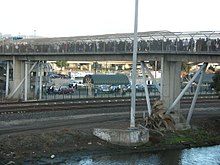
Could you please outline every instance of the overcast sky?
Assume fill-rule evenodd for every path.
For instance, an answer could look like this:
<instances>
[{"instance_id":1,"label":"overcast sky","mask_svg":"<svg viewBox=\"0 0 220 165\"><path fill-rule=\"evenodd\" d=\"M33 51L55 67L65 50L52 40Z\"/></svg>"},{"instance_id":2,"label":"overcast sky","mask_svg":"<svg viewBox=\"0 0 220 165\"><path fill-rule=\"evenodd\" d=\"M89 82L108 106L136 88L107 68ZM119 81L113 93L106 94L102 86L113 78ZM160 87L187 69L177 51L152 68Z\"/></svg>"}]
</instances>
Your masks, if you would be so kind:
<instances>
[{"instance_id":1,"label":"overcast sky","mask_svg":"<svg viewBox=\"0 0 220 165\"><path fill-rule=\"evenodd\" d=\"M0 33L16 35L33 35L36 29L36 36L53 37L69 36L90 35L120 33L133 32L134 26L134 16L135 0L1 0L0 19ZM220 31L219 12L220 0L186 0L182 1L178 0L139 0L139 17L138 30L139 32L160 30L179 31Z\"/></svg>"}]
</instances>

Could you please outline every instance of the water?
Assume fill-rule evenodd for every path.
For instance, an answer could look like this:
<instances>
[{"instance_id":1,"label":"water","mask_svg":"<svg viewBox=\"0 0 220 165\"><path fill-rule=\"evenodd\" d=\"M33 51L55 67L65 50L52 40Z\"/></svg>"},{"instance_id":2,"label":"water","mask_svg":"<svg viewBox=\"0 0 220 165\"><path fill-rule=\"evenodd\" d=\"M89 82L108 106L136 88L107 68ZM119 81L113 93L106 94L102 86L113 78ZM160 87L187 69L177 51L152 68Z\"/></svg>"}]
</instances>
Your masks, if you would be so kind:
<instances>
[{"instance_id":1,"label":"water","mask_svg":"<svg viewBox=\"0 0 220 165\"><path fill-rule=\"evenodd\" d=\"M218 146L210 147L198 148L194 148L186 150L183 150L181 154L181 164L186 165L220 165L220 145Z\"/></svg>"},{"instance_id":2,"label":"water","mask_svg":"<svg viewBox=\"0 0 220 165\"><path fill-rule=\"evenodd\" d=\"M220 165L220 145L216 145L218 146L206 147L196 148L180 150L169 150L148 154L150 153L128 154L119 155L103 156L87 156L77 157L73 155L72 156L62 157L56 157L53 159L49 158L40 160L36 162L33 163L35 164L44 165L48 164L63 165ZM30 164L30 162L27 162L23 164Z\"/></svg>"}]
</instances>

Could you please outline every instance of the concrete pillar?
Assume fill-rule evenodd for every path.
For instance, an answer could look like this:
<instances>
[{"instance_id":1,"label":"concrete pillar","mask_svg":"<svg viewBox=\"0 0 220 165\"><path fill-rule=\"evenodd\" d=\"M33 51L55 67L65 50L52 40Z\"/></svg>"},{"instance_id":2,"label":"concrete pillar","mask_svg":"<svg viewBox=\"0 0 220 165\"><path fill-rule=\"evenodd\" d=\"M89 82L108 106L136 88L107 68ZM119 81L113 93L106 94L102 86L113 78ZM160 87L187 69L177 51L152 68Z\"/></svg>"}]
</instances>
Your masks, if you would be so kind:
<instances>
[{"instance_id":1,"label":"concrete pillar","mask_svg":"<svg viewBox=\"0 0 220 165\"><path fill-rule=\"evenodd\" d=\"M31 91L31 77L30 72L31 74L30 70L32 65L35 65L33 64L29 61L27 64L27 92L28 98L27 96L28 99L32 98Z\"/></svg>"},{"instance_id":2,"label":"concrete pillar","mask_svg":"<svg viewBox=\"0 0 220 165\"><path fill-rule=\"evenodd\" d=\"M9 78L10 74L9 76L10 72L9 74L10 64L10 63L11 62L7 61L6 70L6 93L5 91L6 98L9 94Z\"/></svg>"},{"instance_id":3,"label":"concrete pillar","mask_svg":"<svg viewBox=\"0 0 220 165\"><path fill-rule=\"evenodd\" d=\"M92 72L92 63L90 63L89 62L88 67L89 72Z\"/></svg>"},{"instance_id":4,"label":"concrete pillar","mask_svg":"<svg viewBox=\"0 0 220 165\"><path fill-rule=\"evenodd\" d=\"M17 87L20 83L24 77L24 62L22 61L16 60L15 56L13 59L13 80L12 85L13 83L11 90L12 93ZM21 86L12 97L12 98L21 99L23 98L23 86Z\"/></svg>"},{"instance_id":5,"label":"concrete pillar","mask_svg":"<svg viewBox=\"0 0 220 165\"><path fill-rule=\"evenodd\" d=\"M24 101L27 101L28 97L28 76L25 77L24 90ZM29 63L25 62L25 75L28 75L28 64Z\"/></svg>"},{"instance_id":6,"label":"concrete pillar","mask_svg":"<svg viewBox=\"0 0 220 165\"><path fill-rule=\"evenodd\" d=\"M42 80L43 82L42 75L43 77L42 73L43 75L42 70L43 64L41 61L39 71L40 76L39 74L40 78L39 85L39 100L43 99L42 98Z\"/></svg>"},{"instance_id":7,"label":"concrete pillar","mask_svg":"<svg viewBox=\"0 0 220 165\"><path fill-rule=\"evenodd\" d=\"M166 57L162 57L161 62L162 64L161 68L162 68L161 87L161 100L163 101L166 108L169 108L172 103L173 103L175 99L179 94L181 90L181 62L175 62L167 61ZM178 103L174 108L174 110L179 110L180 108L180 103Z\"/></svg>"},{"instance_id":8,"label":"concrete pillar","mask_svg":"<svg viewBox=\"0 0 220 165\"><path fill-rule=\"evenodd\" d=\"M39 88L38 90L39 84L39 78L38 80L39 72L39 63L38 63L36 68L35 71L36 75L35 76L35 85L34 98L37 99L38 97L38 92Z\"/></svg>"},{"instance_id":9,"label":"concrete pillar","mask_svg":"<svg viewBox=\"0 0 220 165\"><path fill-rule=\"evenodd\" d=\"M25 61L24 65L25 65L24 69L26 70L24 71L26 76L25 75L24 90L24 101L27 101L30 97L30 73L29 75L30 67L30 62Z\"/></svg>"},{"instance_id":10,"label":"concrete pillar","mask_svg":"<svg viewBox=\"0 0 220 165\"><path fill-rule=\"evenodd\" d=\"M27 100L30 90L30 78L29 76L31 72L36 65L36 61L32 66L30 70L29 68L30 66L27 62L27 64L23 61L19 61L15 59L15 56L13 59L13 80L11 84L13 84L10 86L12 86L10 94L9 93L8 98L12 98L21 99Z\"/></svg>"}]
</instances>

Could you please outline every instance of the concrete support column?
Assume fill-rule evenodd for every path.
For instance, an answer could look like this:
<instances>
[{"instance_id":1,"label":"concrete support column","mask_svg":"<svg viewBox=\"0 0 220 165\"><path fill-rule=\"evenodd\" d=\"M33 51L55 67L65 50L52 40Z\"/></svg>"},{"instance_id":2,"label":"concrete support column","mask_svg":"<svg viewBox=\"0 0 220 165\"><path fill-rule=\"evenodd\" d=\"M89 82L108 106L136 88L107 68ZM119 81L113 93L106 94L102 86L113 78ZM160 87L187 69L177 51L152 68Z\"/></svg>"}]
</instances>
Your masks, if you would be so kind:
<instances>
[{"instance_id":1,"label":"concrete support column","mask_svg":"<svg viewBox=\"0 0 220 165\"><path fill-rule=\"evenodd\" d=\"M13 59L13 81L12 83L13 85L11 89L12 89L11 92L13 92L17 87L20 83L24 77L24 63L25 62L16 60L15 56ZM21 86L17 91L12 97L12 98L21 99L23 98L23 87Z\"/></svg>"},{"instance_id":2,"label":"concrete support column","mask_svg":"<svg viewBox=\"0 0 220 165\"><path fill-rule=\"evenodd\" d=\"M37 66L35 70L36 71L35 80L35 85L34 98L37 99L41 100L42 98L42 87L43 75L42 70L43 64L40 60L38 63L37 61Z\"/></svg>"},{"instance_id":3,"label":"concrete support column","mask_svg":"<svg viewBox=\"0 0 220 165\"><path fill-rule=\"evenodd\" d=\"M8 98L12 98L21 99L27 100L27 97L30 91L30 78L29 76L31 72L36 65L36 61L32 66L30 70L29 68L30 66L29 64L24 62L25 61L19 61L14 58L13 61L13 78L11 91L9 95L8 94Z\"/></svg>"},{"instance_id":4,"label":"concrete support column","mask_svg":"<svg viewBox=\"0 0 220 165\"><path fill-rule=\"evenodd\" d=\"M28 99L32 98L31 91L31 73L30 75L31 71L30 72L32 65L33 65L35 64L29 61L27 64L27 99Z\"/></svg>"},{"instance_id":5,"label":"concrete support column","mask_svg":"<svg viewBox=\"0 0 220 165\"><path fill-rule=\"evenodd\" d=\"M40 76L39 74L40 78L39 85L39 100L43 99L42 98L42 75L43 77L42 72L42 68L43 64L41 61L39 71Z\"/></svg>"},{"instance_id":6,"label":"concrete support column","mask_svg":"<svg viewBox=\"0 0 220 165\"><path fill-rule=\"evenodd\" d=\"M30 98L30 73L29 75L30 67L30 62L27 62L26 60L25 65L25 72L24 70L25 74L25 78L24 76L25 80L24 87L24 101L25 101L29 100L27 99Z\"/></svg>"},{"instance_id":7,"label":"concrete support column","mask_svg":"<svg viewBox=\"0 0 220 165\"><path fill-rule=\"evenodd\" d=\"M39 84L39 78L38 80L39 72L39 63L38 63L36 68L35 71L36 72L35 79L35 85L34 98L37 99L38 97L38 92L39 88L38 90Z\"/></svg>"},{"instance_id":8,"label":"concrete support column","mask_svg":"<svg viewBox=\"0 0 220 165\"><path fill-rule=\"evenodd\" d=\"M88 67L89 72L92 72L92 63L90 63L89 62Z\"/></svg>"},{"instance_id":9,"label":"concrete support column","mask_svg":"<svg viewBox=\"0 0 220 165\"><path fill-rule=\"evenodd\" d=\"M166 108L169 108L172 103L173 103L175 99L179 94L181 90L181 62L175 62L167 61L166 57L162 57L161 61L162 65L161 67L162 69L161 89L161 100L163 101ZM179 103L173 108L176 110L180 109L180 103Z\"/></svg>"},{"instance_id":10,"label":"concrete support column","mask_svg":"<svg viewBox=\"0 0 220 165\"><path fill-rule=\"evenodd\" d=\"M24 101L27 101L28 97L28 75L27 77L28 73L28 62L25 62L25 76L26 74L25 78L24 89Z\"/></svg>"},{"instance_id":11,"label":"concrete support column","mask_svg":"<svg viewBox=\"0 0 220 165\"><path fill-rule=\"evenodd\" d=\"M10 63L11 62L7 61L6 70L6 91L5 96L7 97L9 94L9 78L10 74L9 76Z\"/></svg>"}]
</instances>

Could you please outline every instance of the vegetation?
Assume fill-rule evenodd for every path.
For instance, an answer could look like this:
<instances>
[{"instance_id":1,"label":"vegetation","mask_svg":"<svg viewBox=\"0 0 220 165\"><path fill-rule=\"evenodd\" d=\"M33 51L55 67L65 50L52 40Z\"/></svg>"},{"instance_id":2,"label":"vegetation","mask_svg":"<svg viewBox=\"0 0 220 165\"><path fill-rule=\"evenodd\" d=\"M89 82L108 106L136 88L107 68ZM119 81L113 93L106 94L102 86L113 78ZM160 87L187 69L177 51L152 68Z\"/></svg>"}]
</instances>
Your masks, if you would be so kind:
<instances>
[{"instance_id":1,"label":"vegetation","mask_svg":"<svg viewBox=\"0 0 220 165\"><path fill-rule=\"evenodd\" d=\"M192 68L192 63L188 62L183 62L182 65L182 71L187 72L185 73L189 73L191 68Z\"/></svg>"},{"instance_id":2,"label":"vegetation","mask_svg":"<svg viewBox=\"0 0 220 165\"><path fill-rule=\"evenodd\" d=\"M197 146L212 145L219 144L220 138L219 133L220 132L215 130L218 129L218 124L219 120L216 118L210 119L210 121L206 119L194 119L192 126L194 126L190 129L185 130L181 130L175 129L175 122L173 116L174 115L169 115L165 113L167 111L166 110L162 102L158 100L159 101L155 101L152 107L152 114L145 119L145 126L149 129L150 133L150 143L151 145L148 144L148 146L156 145L161 146L171 145L180 146L190 147Z\"/></svg>"},{"instance_id":3,"label":"vegetation","mask_svg":"<svg viewBox=\"0 0 220 165\"><path fill-rule=\"evenodd\" d=\"M56 64L59 68L60 66L62 71L62 68L64 68L68 67L68 65L67 61L56 61L55 65Z\"/></svg>"},{"instance_id":4,"label":"vegetation","mask_svg":"<svg viewBox=\"0 0 220 165\"><path fill-rule=\"evenodd\" d=\"M201 146L207 144L215 144L219 142L220 138L215 132L209 130L208 132L207 130L200 128L202 129L192 130L194 129L183 131L176 131L176 132L171 134L167 134L166 137L161 140L161 143L164 144L169 144L167 145L176 144L181 144L186 145L190 147L191 146L197 145Z\"/></svg>"},{"instance_id":5,"label":"vegetation","mask_svg":"<svg viewBox=\"0 0 220 165\"><path fill-rule=\"evenodd\" d=\"M158 100L156 101L155 101L152 107L152 114L150 116L146 117L145 122L146 122L145 125L147 128L154 132L156 132L163 136L164 135L163 132L165 132L169 131L174 132L175 128L175 124L174 119L170 116L172 115L166 114L166 108L164 106L162 101Z\"/></svg>"},{"instance_id":6,"label":"vegetation","mask_svg":"<svg viewBox=\"0 0 220 165\"><path fill-rule=\"evenodd\" d=\"M218 70L214 73L216 74L213 76L213 87L217 93L219 97L220 100L220 70Z\"/></svg>"}]
</instances>

